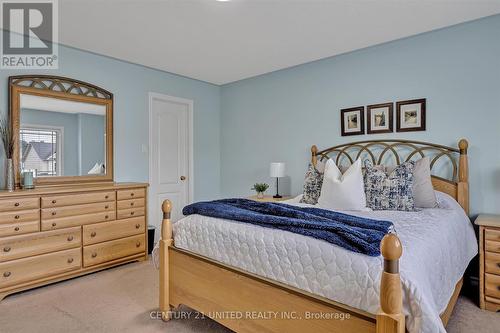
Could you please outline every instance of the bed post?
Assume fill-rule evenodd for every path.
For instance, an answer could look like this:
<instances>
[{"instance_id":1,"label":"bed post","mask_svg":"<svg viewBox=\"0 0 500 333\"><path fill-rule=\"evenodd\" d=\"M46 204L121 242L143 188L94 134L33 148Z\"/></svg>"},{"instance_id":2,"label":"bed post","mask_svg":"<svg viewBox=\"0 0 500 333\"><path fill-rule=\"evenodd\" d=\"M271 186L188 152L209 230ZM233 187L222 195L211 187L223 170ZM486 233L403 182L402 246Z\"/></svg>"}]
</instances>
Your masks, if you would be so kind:
<instances>
[{"instance_id":1,"label":"bed post","mask_svg":"<svg viewBox=\"0 0 500 333\"><path fill-rule=\"evenodd\" d=\"M387 234L383 239L381 243L381 250L384 260L384 270L382 274L380 292L380 303L381 307L376 319L376 333L405 333L405 318L402 312L402 290L399 272L399 259L402 254L402 246L398 237L394 234Z\"/></svg>"},{"instance_id":2,"label":"bed post","mask_svg":"<svg viewBox=\"0 0 500 333\"><path fill-rule=\"evenodd\" d=\"M461 139L458 144L460 152L459 163L458 181L457 194L457 200L462 207L468 216L469 213L469 196L468 173L468 156L467 158L468 143L466 139Z\"/></svg>"},{"instance_id":3,"label":"bed post","mask_svg":"<svg viewBox=\"0 0 500 333\"><path fill-rule=\"evenodd\" d=\"M172 230L171 220L170 219L172 206L170 200L165 200L162 205L163 216L161 232L160 249L160 266L159 289L159 302L162 319L167 322L170 318L170 311L171 309L169 295L169 257L168 252L169 246L173 245Z\"/></svg>"},{"instance_id":4,"label":"bed post","mask_svg":"<svg viewBox=\"0 0 500 333\"><path fill-rule=\"evenodd\" d=\"M313 145L311 148L311 162L314 168L317 164L317 155L316 155L318 150L316 145Z\"/></svg>"}]
</instances>

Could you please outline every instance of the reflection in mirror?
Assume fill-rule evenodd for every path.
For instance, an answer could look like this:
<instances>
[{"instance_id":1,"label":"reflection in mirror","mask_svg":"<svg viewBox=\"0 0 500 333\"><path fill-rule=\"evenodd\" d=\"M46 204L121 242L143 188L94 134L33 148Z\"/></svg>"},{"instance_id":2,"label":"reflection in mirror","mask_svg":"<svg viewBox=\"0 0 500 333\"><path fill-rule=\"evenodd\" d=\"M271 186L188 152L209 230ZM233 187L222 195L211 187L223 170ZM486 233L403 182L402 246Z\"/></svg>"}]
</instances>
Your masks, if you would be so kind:
<instances>
[{"instance_id":1,"label":"reflection in mirror","mask_svg":"<svg viewBox=\"0 0 500 333\"><path fill-rule=\"evenodd\" d=\"M79 102L69 100L25 94L20 94L20 122L19 133L21 172L28 171L33 171L36 176L66 176L89 175L104 175L106 171L106 107L103 105Z\"/></svg>"}]
</instances>

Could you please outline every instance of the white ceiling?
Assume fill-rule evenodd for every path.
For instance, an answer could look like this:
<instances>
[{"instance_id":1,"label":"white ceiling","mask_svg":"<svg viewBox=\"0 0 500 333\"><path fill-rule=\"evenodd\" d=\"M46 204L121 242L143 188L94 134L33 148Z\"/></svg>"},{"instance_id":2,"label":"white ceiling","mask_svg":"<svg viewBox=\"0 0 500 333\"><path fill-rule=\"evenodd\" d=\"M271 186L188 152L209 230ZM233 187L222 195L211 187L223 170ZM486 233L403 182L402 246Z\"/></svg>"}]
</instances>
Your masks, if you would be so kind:
<instances>
[{"instance_id":1,"label":"white ceiling","mask_svg":"<svg viewBox=\"0 0 500 333\"><path fill-rule=\"evenodd\" d=\"M210 0L61 0L60 5L60 43L216 84L223 84L354 50L482 17L500 13L500 0L322 0L233 0L226 2Z\"/></svg>"}]
</instances>

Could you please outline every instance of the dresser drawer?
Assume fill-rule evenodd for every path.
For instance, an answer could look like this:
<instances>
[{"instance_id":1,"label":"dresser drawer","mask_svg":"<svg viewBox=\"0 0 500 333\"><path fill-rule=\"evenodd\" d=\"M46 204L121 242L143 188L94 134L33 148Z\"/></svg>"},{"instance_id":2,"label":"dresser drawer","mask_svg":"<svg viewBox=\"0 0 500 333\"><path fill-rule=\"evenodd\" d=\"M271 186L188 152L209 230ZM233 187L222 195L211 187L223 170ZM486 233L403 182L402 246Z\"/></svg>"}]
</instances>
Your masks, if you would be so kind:
<instances>
[{"instance_id":1,"label":"dresser drawer","mask_svg":"<svg viewBox=\"0 0 500 333\"><path fill-rule=\"evenodd\" d=\"M486 229L485 232L485 239L488 240L496 241L500 242L500 230L496 229Z\"/></svg>"},{"instance_id":2,"label":"dresser drawer","mask_svg":"<svg viewBox=\"0 0 500 333\"><path fill-rule=\"evenodd\" d=\"M52 196L46 196L42 197L41 202L42 209L43 208L57 207L64 206L75 205L100 202L111 201L115 201L115 191L109 191L107 192L93 192L81 194L62 195Z\"/></svg>"},{"instance_id":3,"label":"dresser drawer","mask_svg":"<svg viewBox=\"0 0 500 333\"><path fill-rule=\"evenodd\" d=\"M118 210L143 207L145 206L145 200L144 198L140 198L138 199L121 200L117 202L117 208Z\"/></svg>"},{"instance_id":4,"label":"dresser drawer","mask_svg":"<svg viewBox=\"0 0 500 333\"><path fill-rule=\"evenodd\" d=\"M145 189L143 188L139 188L141 189L122 190L118 190L117 193L117 198L118 200L122 200L138 198L144 198L145 196Z\"/></svg>"},{"instance_id":5,"label":"dresser drawer","mask_svg":"<svg viewBox=\"0 0 500 333\"><path fill-rule=\"evenodd\" d=\"M0 213L0 224L3 223L13 223L31 221L39 221L40 219L40 211L39 209L35 209L33 210L28 210L8 212L4 212Z\"/></svg>"},{"instance_id":6,"label":"dresser drawer","mask_svg":"<svg viewBox=\"0 0 500 333\"><path fill-rule=\"evenodd\" d=\"M55 231L39 232L28 235L14 236L6 238L0 239L0 262L53 252L82 246L81 245L81 227L74 227Z\"/></svg>"},{"instance_id":7,"label":"dresser drawer","mask_svg":"<svg viewBox=\"0 0 500 333\"><path fill-rule=\"evenodd\" d=\"M83 257L84 267L95 265L105 262L136 254L141 253L145 251L145 236L143 235L134 236L83 247Z\"/></svg>"},{"instance_id":8,"label":"dresser drawer","mask_svg":"<svg viewBox=\"0 0 500 333\"><path fill-rule=\"evenodd\" d=\"M37 232L40 230L40 222L38 221L33 221L31 222L24 222L8 224L0 224L0 237L10 236L15 235L19 235L28 233Z\"/></svg>"},{"instance_id":9,"label":"dresser drawer","mask_svg":"<svg viewBox=\"0 0 500 333\"><path fill-rule=\"evenodd\" d=\"M48 220L42 220L41 225L41 229L42 231L58 229L71 227L89 224L95 223L115 220L116 216L115 211L111 211L105 212L96 213L74 216L59 218L52 219Z\"/></svg>"},{"instance_id":10,"label":"dresser drawer","mask_svg":"<svg viewBox=\"0 0 500 333\"><path fill-rule=\"evenodd\" d=\"M66 250L22 259L21 259L0 263L0 288L2 288L17 284L51 276L69 271L76 270L81 267L81 252L80 248Z\"/></svg>"},{"instance_id":11,"label":"dresser drawer","mask_svg":"<svg viewBox=\"0 0 500 333\"><path fill-rule=\"evenodd\" d=\"M42 216L42 221L47 220L79 215L110 211L114 212L116 208L114 200L113 202L105 202L86 204L70 206L66 206L50 208L43 208L41 216Z\"/></svg>"},{"instance_id":12,"label":"dresser drawer","mask_svg":"<svg viewBox=\"0 0 500 333\"><path fill-rule=\"evenodd\" d=\"M40 207L40 198L38 197L35 197L31 198L23 198L3 200L0 200L0 212L9 211L15 211L22 210L35 209Z\"/></svg>"},{"instance_id":13,"label":"dresser drawer","mask_svg":"<svg viewBox=\"0 0 500 333\"><path fill-rule=\"evenodd\" d=\"M117 213L117 219L122 219L134 217L143 216L145 215L145 208L143 207L139 207L137 208L126 209L118 210Z\"/></svg>"},{"instance_id":14,"label":"dresser drawer","mask_svg":"<svg viewBox=\"0 0 500 333\"><path fill-rule=\"evenodd\" d=\"M145 229L145 217L137 217L128 219L114 221L107 223L101 223L83 226L83 244L86 245L98 243L106 241L144 233Z\"/></svg>"},{"instance_id":15,"label":"dresser drawer","mask_svg":"<svg viewBox=\"0 0 500 333\"><path fill-rule=\"evenodd\" d=\"M500 242L492 241L488 240L486 241L485 242L485 251L490 252L500 253Z\"/></svg>"},{"instance_id":16,"label":"dresser drawer","mask_svg":"<svg viewBox=\"0 0 500 333\"><path fill-rule=\"evenodd\" d=\"M485 276L485 293L486 295L500 299L500 276L486 273Z\"/></svg>"},{"instance_id":17,"label":"dresser drawer","mask_svg":"<svg viewBox=\"0 0 500 333\"><path fill-rule=\"evenodd\" d=\"M485 252L485 270L488 274L489 273L500 275L500 253Z\"/></svg>"}]
</instances>

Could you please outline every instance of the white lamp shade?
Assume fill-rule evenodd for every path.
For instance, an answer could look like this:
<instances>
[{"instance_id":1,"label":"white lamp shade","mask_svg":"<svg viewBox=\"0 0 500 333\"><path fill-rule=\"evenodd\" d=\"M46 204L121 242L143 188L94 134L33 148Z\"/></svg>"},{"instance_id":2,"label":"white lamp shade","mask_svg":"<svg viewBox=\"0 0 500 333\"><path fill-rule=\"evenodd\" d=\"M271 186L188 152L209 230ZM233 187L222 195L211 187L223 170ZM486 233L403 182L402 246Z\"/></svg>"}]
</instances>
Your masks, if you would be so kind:
<instances>
[{"instance_id":1,"label":"white lamp shade","mask_svg":"<svg viewBox=\"0 0 500 333\"><path fill-rule=\"evenodd\" d=\"M285 163L279 162L274 162L270 164L270 177L277 178L284 177L285 175Z\"/></svg>"}]
</instances>

